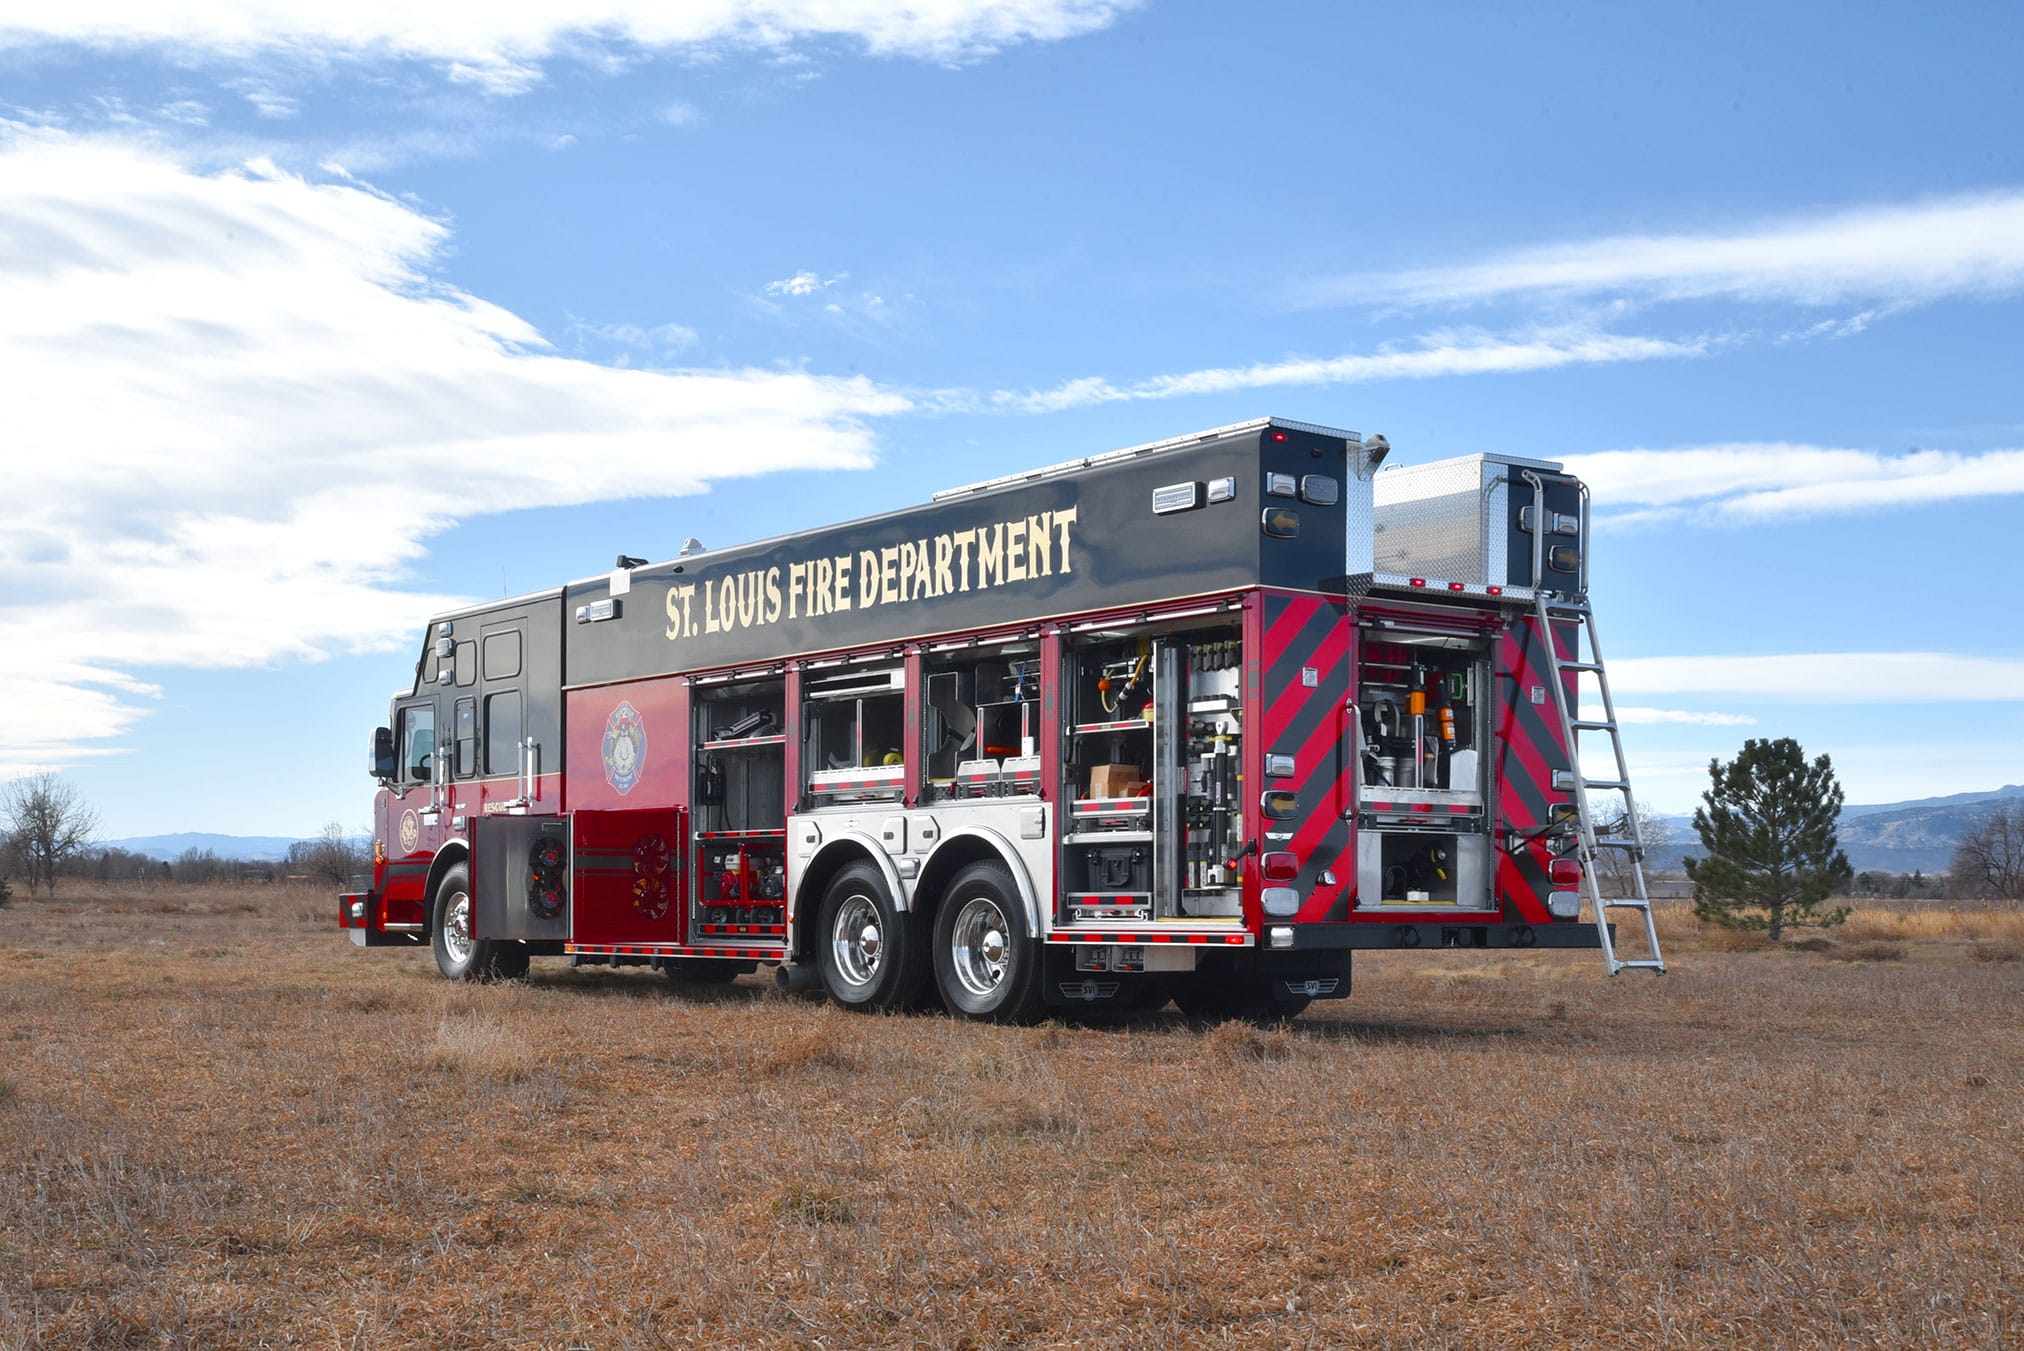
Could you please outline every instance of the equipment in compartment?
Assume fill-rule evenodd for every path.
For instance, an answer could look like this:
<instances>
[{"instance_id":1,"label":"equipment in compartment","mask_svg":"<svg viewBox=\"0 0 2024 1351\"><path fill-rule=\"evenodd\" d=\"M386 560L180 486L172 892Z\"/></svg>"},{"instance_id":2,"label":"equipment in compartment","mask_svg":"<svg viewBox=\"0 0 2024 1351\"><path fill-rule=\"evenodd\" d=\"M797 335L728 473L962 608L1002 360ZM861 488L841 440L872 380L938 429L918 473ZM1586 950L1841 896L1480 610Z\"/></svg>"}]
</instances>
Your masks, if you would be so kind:
<instances>
[{"instance_id":1,"label":"equipment in compartment","mask_svg":"<svg viewBox=\"0 0 2024 1351\"><path fill-rule=\"evenodd\" d=\"M1478 745L1485 732L1480 703L1486 657L1482 640L1418 635L1391 639L1374 637L1366 642L1359 682L1358 704L1361 714L1359 770L1364 788L1471 793L1480 793Z\"/></svg>"},{"instance_id":2,"label":"equipment in compartment","mask_svg":"<svg viewBox=\"0 0 2024 1351\"><path fill-rule=\"evenodd\" d=\"M925 794L930 801L1037 792L1039 771L1039 663L1033 643L1016 643L993 649L968 648L956 653L931 655L924 671Z\"/></svg>"},{"instance_id":3,"label":"equipment in compartment","mask_svg":"<svg viewBox=\"0 0 2024 1351\"><path fill-rule=\"evenodd\" d=\"M706 926L741 924L777 925L784 921L785 875L783 847L776 841L706 840L699 845L699 921Z\"/></svg>"},{"instance_id":4,"label":"equipment in compartment","mask_svg":"<svg viewBox=\"0 0 2024 1351\"><path fill-rule=\"evenodd\" d=\"M1122 634L1089 642L1073 654L1068 769L1075 797L1074 828L1065 844L1070 918L1148 917L1156 920L1227 919L1241 915L1241 872L1234 862L1243 852L1241 680L1242 645L1234 630L1222 628L1154 635Z\"/></svg>"}]
</instances>

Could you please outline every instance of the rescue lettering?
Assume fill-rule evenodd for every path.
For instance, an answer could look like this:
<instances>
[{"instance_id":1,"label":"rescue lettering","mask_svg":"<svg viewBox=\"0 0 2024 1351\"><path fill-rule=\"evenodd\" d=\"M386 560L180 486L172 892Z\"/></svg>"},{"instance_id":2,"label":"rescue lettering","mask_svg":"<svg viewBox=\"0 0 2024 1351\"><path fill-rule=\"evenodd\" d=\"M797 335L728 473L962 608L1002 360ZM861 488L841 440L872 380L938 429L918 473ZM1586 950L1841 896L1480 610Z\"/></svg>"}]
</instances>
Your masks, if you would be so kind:
<instances>
[{"instance_id":1,"label":"rescue lettering","mask_svg":"<svg viewBox=\"0 0 2024 1351\"><path fill-rule=\"evenodd\" d=\"M1073 572L1072 539L1079 511L1070 507L874 548L736 572L702 581L670 584L664 597L665 635L669 641L761 627L787 619L815 618L1020 583Z\"/></svg>"}]
</instances>

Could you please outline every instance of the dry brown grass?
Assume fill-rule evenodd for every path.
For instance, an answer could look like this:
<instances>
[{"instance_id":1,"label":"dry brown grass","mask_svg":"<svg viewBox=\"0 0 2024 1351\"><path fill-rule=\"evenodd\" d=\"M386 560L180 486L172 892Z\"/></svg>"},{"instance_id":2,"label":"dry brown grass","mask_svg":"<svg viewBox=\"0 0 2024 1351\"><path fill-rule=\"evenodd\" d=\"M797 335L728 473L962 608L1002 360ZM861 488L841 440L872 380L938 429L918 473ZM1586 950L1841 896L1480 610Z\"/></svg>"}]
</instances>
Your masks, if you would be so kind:
<instances>
[{"instance_id":1,"label":"dry brown grass","mask_svg":"<svg viewBox=\"0 0 2024 1351\"><path fill-rule=\"evenodd\" d=\"M2016 1345L2024 1334L2024 971L2014 917L1866 911L1818 952L1725 948L1669 915L1673 975L1603 979L1594 953L1414 953L1364 958L1355 996L1282 1029L1196 1028L1171 1015L1116 1025L991 1029L935 1017L863 1018L770 992L759 978L688 994L645 972L568 971L539 962L529 983L452 988L419 952L357 952L329 929L327 897L66 893L0 915L0 1346L656 1346ZM1852 946L1894 943L1902 959L1847 961Z\"/></svg>"}]
</instances>

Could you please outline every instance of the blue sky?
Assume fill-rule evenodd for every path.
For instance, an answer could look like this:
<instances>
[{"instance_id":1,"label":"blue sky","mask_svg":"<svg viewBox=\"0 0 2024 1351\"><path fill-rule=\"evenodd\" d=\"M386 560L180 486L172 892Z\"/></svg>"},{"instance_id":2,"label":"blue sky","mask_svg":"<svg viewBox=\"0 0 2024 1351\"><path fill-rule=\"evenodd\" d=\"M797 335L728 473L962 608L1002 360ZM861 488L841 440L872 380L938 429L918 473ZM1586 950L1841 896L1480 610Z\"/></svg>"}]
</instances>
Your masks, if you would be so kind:
<instances>
[{"instance_id":1,"label":"blue sky","mask_svg":"<svg viewBox=\"0 0 2024 1351\"><path fill-rule=\"evenodd\" d=\"M1593 482L1599 510L1594 583L1640 796L1679 811L1746 736L1791 736L1832 755L1853 801L1884 801L2024 782L2024 640L2016 617L2024 504L2024 13L2011 6L1415 7L943 0L902 13L862 0L667 5L601 0L554 21L487 6L86 2L0 20L0 455L13 504L0 528L0 775L56 767L77 779L112 837L183 829L290 835L368 819L364 748L431 608L600 572L618 551L666 558L691 534L717 545L918 502L940 487L1269 412L1388 435L1399 463L1488 450L1568 460Z\"/></svg>"}]
</instances>

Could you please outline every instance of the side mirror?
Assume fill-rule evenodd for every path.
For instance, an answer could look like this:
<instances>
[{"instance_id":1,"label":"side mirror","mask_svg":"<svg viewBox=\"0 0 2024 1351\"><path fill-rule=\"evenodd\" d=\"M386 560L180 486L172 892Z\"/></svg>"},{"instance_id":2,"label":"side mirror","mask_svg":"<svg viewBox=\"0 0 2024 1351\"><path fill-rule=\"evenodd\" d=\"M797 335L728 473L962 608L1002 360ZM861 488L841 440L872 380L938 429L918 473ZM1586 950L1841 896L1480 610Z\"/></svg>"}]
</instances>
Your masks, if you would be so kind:
<instances>
[{"instance_id":1,"label":"side mirror","mask_svg":"<svg viewBox=\"0 0 2024 1351\"><path fill-rule=\"evenodd\" d=\"M372 777L381 780L390 780L396 777L398 768L393 735L390 729L383 726L375 729L371 740L370 769Z\"/></svg>"}]
</instances>

